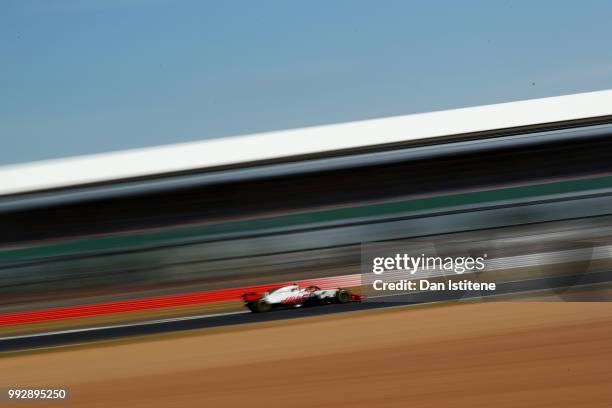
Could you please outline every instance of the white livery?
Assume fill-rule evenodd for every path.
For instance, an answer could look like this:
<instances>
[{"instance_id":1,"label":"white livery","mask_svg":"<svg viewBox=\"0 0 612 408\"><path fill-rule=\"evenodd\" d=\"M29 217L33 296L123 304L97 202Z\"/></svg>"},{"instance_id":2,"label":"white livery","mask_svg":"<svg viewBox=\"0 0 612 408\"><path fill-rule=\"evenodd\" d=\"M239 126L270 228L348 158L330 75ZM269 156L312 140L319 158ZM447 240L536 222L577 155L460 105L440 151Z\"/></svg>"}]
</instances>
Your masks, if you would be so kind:
<instances>
[{"instance_id":1,"label":"white livery","mask_svg":"<svg viewBox=\"0 0 612 408\"><path fill-rule=\"evenodd\" d=\"M268 290L262 293L250 292L241 295L247 308L256 313L266 312L278 307L297 307L336 303L342 304L361 300L361 296L354 294L347 290L342 288L330 289L321 289L316 286L300 287L297 283Z\"/></svg>"}]
</instances>

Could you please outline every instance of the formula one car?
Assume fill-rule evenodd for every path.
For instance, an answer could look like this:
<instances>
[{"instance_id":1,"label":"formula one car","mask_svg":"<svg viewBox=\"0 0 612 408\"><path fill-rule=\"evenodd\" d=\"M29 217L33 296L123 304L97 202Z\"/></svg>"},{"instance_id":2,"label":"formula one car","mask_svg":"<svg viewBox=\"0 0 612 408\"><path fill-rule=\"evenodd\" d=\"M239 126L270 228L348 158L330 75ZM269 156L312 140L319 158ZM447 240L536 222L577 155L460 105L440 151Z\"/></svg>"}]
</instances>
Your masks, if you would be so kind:
<instances>
[{"instance_id":1,"label":"formula one car","mask_svg":"<svg viewBox=\"0 0 612 408\"><path fill-rule=\"evenodd\" d=\"M255 313L267 312L276 308L285 308L327 304L336 303L343 304L361 300L361 296L342 288L323 290L316 286L301 287L296 284L275 288L262 293L250 292L241 295L247 308Z\"/></svg>"}]
</instances>

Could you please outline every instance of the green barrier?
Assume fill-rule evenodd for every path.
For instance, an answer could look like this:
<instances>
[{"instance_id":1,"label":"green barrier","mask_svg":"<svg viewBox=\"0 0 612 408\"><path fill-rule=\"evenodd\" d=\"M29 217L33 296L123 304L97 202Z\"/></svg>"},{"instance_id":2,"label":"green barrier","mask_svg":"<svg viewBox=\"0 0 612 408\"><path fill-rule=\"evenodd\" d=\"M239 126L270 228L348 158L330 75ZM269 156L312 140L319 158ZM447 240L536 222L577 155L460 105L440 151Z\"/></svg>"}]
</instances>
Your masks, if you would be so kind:
<instances>
[{"instance_id":1,"label":"green barrier","mask_svg":"<svg viewBox=\"0 0 612 408\"><path fill-rule=\"evenodd\" d=\"M249 234L278 229L294 229L314 224L337 223L350 220L354 221L366 218L383 218L448 208L479 205L504 201L538 197L542 198L561 194L591 192L612 187L612 175L593 178L554 182L532 185L453 194L410 200L313 211L277 216L260 217L253 219L184 227L173 227L143 232L127 232L109 236L70 240L24 247L0 249L0 262L10 262L83 253L146 247L213 238L230 234Z\"/></svg>"}]
</instances>

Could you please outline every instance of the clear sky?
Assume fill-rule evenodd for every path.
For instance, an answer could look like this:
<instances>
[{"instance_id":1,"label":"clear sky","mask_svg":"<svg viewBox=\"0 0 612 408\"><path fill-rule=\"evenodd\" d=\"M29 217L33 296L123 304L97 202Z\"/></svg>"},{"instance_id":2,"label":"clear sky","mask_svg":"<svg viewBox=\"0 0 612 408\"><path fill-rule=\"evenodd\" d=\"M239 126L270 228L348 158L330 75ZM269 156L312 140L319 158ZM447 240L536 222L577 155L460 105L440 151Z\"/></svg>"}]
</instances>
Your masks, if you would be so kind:
<instances>
[{"instance_id":1,"label":"clear sky","mask_svg":"<svg viewBox=\"0 0 612 408\"><path fill-rule=\"evenodd\" d=\"M612 1L328 1L73 0L0 0L0 164L28 161L266 131L612 88Z\"/></svg>"}]
</instances>

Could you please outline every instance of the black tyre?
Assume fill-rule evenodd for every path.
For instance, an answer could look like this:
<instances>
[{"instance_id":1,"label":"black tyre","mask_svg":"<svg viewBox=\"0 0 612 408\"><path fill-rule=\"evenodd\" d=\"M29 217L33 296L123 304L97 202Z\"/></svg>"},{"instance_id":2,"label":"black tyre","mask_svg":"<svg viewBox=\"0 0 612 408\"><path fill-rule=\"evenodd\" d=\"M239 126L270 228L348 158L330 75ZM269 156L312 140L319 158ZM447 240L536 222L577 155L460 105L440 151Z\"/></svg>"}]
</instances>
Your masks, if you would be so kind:
<instances>
[{"instance_id":1,"label":"black tyre","mask_svg":"<svg viewBox=\"0 0 612 408\"><path fill-rule=\"evenodd\" d=\"M338 303L342 304L349 303L351 300L351 296L350 292L344 289L339 289L336 295L336 299Z\"/></svg>"},{"instance_id":2,"label":"black tyre","mask_svg":"<svg viewBox=\"0 0 612 408\"><path fill-rule=\"evenodd\" d=\"M262 299L257 300L257 301L249 303L247 306L252 312L258 313L262 313L270 311L272 309L272 305L264 300Z\"/></svg>"}]
</instances>

